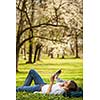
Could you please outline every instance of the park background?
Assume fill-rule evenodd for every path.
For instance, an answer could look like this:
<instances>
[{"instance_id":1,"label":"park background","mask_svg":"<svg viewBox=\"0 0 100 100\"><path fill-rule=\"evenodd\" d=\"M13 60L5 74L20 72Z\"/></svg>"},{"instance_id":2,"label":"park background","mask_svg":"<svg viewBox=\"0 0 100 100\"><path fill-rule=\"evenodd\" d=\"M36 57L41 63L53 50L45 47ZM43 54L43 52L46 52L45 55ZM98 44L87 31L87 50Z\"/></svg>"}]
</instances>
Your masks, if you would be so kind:
<instances>
[{"instance_id":1,"label":"park background","mask_svg":"<svg viewBox=\"0 0 100 100\"><path fill-rule=\"evenodd\" d=\"M99 20L100 16L98 14L99 6L99 2L93 1L92 0L91 5L89 5L90 1L88 0L89 1L85 2L86 8L85 7L84 23L85 33L88 33L84 35L84 70L84 95L85 100L87 100L92 99L90 100L98 99L100 98L99 95L99 90L97 90L98 86L96 82L99 84L99 70L100 70L98 66L100 65L99 62L99 55L98 55L100 50L99 45L99 34L97 33L100 33L98 29L99 29ZM15 34L13 34L15 31L15 26L14 26L16 19L15 21L15 16L13 15L15 12L15 10L13 9L15 5L10 5L12 6L8 7L9 1L8 3L6 2L6 6L8 9L9 10L13 12L13 13L8 16L7 16L9 19L10 20L6 19L6 13L5 14L3 13L5 16L1 16L1 19L4 19L5 17L5 20L1 20L2 26L5 26L4 21L9 23L6 24L11 24L5 29L5 27L2 27L1 32L2 34L3 33L4 29L6 33L11 33L11 35L9 38L9 34L6 34L6 38L4 33L1 36L0 42L3 49L0 50L1 52L0 51L1 58L0 56L1 63L0 65L5 67L1 67L0 78L4 81L0 83L1 87L1 94L2 94L0 98L4 100L10 99L13 100L15 99L15 84L16 78L15 80L16 75L14 70L17 69L14 67L16 62L15 58L15 53L16 55L15 51L16 51L14 47L15 47L16 42L11 42L14 41L15 41ZM5 92L5 90L3 86L6 86L7 84L9 85L6 89L10 91ZM5 48L7 47L3 46L10 43L9 48ZM6 56L6 62L5 64L5 59L4 52ZM1 37L4 37L5 37L6 42L5 40ZM2 1L1 5L3 2L5 5L5 2ZM5 8L3 12L7 10ZM5 76L4 74L4 70L6 74ZM3 8L2 4L0 7ZM92 83L90 86L90 82ZM14 18L11 17L14 16ZM86 19L90 18L89 19L89 20ZM96 18L95 19L95 20L92 19ZM3 40L4 42L2 43ZM10 77L10 82L9 80ZM2 11L0 12L2 13ZM12 30L11 28L12 26ZM7 49L7 53L6 51ZM95 24L92 24L93 23ZM97 26L94 26L95 25Z\"/></svg>"},{"instance_id":2,"label":"park background","mask_svg":"<svg viewBox=\"0 0 100 100\"><path fill-rule=\"evenodd\" d=\"M61 78L65 80L72 80L76 81L78 85L82 88L83 88L83 63L82 59L83 55L83 1L81 0L25 0L19 1L21 0L16 0L16 87L21 86L22 86L25 79L30 69L34 69L38 71L43 78L45 82L49 84L50 80L50 76L59 69L63 69L62 70ZM33 98L37 100L39 99L43 100L54 99L62 99L60 100L68 99L70 98L65 98L57 96L52 96L52 99L51 97L47 95L43 95L35 97L34 96L38 94L28 93L24 94L24 92L20 92L22 93L16 93L16 100L32 100ZM81 98L71 98L71 100L77 99L78 100L82 100L82 96Z\"/></svg>"}]
</instances>

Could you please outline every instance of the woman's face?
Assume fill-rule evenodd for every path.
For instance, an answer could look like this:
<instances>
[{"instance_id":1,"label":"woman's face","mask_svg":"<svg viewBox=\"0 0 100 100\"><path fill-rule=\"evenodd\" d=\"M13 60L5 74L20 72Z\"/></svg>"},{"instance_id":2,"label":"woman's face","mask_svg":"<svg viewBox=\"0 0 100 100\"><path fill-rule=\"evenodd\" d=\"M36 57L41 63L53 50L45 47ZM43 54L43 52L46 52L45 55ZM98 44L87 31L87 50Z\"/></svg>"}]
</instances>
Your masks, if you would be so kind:
<instances>
[{"instance_id":1,"label":"woman's face","mask_svg":"<svg viewBox=\"0 0 100 100\"><path fill-rule=\"evenodd\" d=\"M69 91L71 88L75 88L75 84L70 81L66 81L65 80L64 85L65 90Z\"/></svg>"},{"instance_id":2,"label":"woman's face","mask_svg":"<svg viewBox=\"0 0 100 100\"><path fill-rule=\"evenodd\" d=\"M64 87L67 88L70 86L71 82L69 81L65 81L64 83Z\"/></svg>"}]
</instances>

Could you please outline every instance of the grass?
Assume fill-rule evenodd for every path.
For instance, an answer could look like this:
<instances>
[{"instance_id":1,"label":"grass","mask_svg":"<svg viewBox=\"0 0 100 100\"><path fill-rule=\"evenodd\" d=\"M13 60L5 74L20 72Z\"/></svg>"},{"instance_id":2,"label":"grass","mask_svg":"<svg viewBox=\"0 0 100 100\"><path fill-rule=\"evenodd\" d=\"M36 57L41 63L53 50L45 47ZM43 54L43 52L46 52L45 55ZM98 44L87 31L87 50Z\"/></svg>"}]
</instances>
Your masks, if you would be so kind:
<instances>
[{"instance_id":1,"label":"grass","mask_svg":"<svg viewBox=\"0 0 100 100\"><path fill-rule=\"evenodd\" d=\"M75 80L79 86L83 87L83 70L82 65L83 67L82 62L83 62L82 59L76 59L71 57L67 57L64 59L51 59L46 56L43 56L41 60L34 64L25 64L26 61L21 59L20 58L19 65L19 71L21 71L16 74L16 86L22 86L27 75L29 70L32 69L33 69L37 70L44 80L45 82L49 83L49 79L52 74L59 69L62 69L62 74L61 72L60 78L67 80ZM37 94L22 92L20 92L16 94L16 100L40 100L38 99L43 100L82 100L81 96L80 98L66 98L60 95L60 96L49 95L49 96L47 95ZM32 86L34 83L33 81Z\"/></svg>"},{"instance_id":2,"label":"grass","mask_svg":"<svg viewBox=\"0 0 100 100\"><path fill-rule=\"evenodd\" d=\"M47 96L49 95L38 94L28 93L24 92L21 92L17 93L17 100L82 100L82 97L78 98L73 98L75 97L70 98L68 97L64 97L61 95L53 96L55 95L51 95Z\"/></svg>"}]
</instances>

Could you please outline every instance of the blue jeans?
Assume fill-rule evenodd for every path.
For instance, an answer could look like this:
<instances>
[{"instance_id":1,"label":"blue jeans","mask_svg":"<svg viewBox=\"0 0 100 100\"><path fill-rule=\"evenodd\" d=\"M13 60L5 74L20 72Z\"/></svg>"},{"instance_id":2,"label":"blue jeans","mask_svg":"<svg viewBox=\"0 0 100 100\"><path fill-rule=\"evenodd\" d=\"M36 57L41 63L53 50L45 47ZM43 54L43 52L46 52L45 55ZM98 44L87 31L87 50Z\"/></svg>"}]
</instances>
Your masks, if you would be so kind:
<instances>
[{"instance_id":1,"label":"blue jeans","mask_svg":"<svg viewBox=\"0 0 100 100\"><path fill-rule=\"evenodd\" d=\"M25 81L23 86L17 88L16 91L16 92L23 91L30 92L41 91L41 86L46 84L41 77L35 70L31 69L29 72L27 77ZM34 84L34 86L30 86L32 82L33 79L34 81L35 86Z\"/></svg>"}]
</instances>

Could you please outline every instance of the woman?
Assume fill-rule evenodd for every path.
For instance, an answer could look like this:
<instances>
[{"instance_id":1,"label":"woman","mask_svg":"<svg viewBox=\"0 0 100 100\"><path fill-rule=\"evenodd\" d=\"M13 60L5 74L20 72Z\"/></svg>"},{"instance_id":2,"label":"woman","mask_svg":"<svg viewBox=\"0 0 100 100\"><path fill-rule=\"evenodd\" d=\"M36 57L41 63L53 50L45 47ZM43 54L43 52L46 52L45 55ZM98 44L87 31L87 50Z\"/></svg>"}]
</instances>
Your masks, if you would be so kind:
<instances>
[{"instance_id":1,"label":"woman","mask_svg":"<svg viewBox=\"0 0 100 100\"><path fill-rule=\"evenodd\" d=\"M58 78L58 76L61 72L61 70L58 71L58 72L51 76L50 80L50 84L45 83L41 77L35 70L31 69L29 72L27 77L25 81L23 86L17 88L16 91L17 92L21 91L32 92L36 92L37 91L42 93L43 94L56 94L54 95L58 94L62 94L66 92L73 91L77 91L78 87L76 83L75 82L71 80L67 81L64 81ZM34 86L30 86L32 82L33 79L34 81L35 86L34 84ZM55 78L57 81L57 82L55 85L54 82Z\"/></svg>"}]
</instances>

